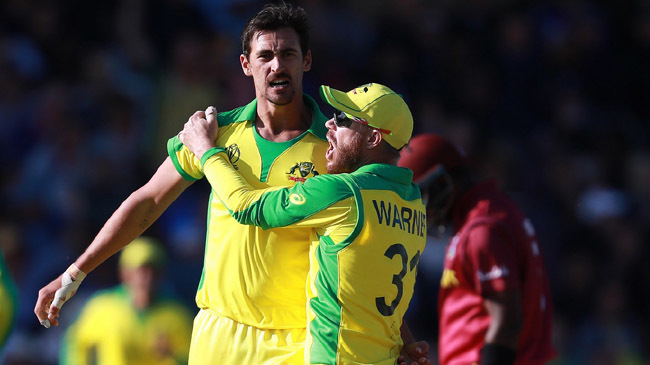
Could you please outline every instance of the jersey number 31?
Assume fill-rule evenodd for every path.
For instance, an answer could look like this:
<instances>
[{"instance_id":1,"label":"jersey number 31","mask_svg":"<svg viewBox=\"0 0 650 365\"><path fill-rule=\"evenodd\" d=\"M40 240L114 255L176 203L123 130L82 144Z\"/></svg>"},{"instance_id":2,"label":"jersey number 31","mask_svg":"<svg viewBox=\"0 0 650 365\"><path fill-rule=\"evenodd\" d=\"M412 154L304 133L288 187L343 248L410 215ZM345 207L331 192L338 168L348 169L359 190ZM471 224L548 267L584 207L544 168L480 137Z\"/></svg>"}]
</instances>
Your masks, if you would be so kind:
<instances>
[{"instance_id":1,"label":"jersey number 31","mask_svg":"<svg viewBox=\"0 0 650 365\"><path fill-rule=\"evenodd\" d=\"M401 257L402 265L402 269L399 274L393 275L392 283L397 287L397 294L389 306L387 303L386 297L376 297L376 307L381 314L385 316L390 316L394 314L395 310L402 298L403 294L403 279L407 273L415 270L418 264L420 256L420 252L419 249L409 263L408 254L405 247L399 243L395 243L388 248L383 255L392 260L394 256L398 255Z\"/></svg>"}]
</instances>

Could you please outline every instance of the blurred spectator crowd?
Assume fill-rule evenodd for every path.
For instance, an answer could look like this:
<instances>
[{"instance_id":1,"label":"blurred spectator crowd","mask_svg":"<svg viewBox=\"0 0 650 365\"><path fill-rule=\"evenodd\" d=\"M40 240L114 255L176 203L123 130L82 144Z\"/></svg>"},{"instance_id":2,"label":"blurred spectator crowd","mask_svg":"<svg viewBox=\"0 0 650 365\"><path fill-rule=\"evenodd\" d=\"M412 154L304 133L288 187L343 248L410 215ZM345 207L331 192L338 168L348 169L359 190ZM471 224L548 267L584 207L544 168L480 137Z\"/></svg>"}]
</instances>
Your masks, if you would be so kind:
<instances>
[{"instance_id":1,"label":"blurred spectator crowd","mask_svg":"<svg viewBox=\"0 0 650 365\"><path fill-rule=\"evenodd\" d=\"M555 344L560 354L553 364L638 364L650 362L650 267L647 263L650 234L650 2L639 0L614 2L599 0L482 1L368 0L296 0L308 12L312 25L313 68L305 78L305 91L316 98L320 83L346 90L370 81L380 82L403 94L414 113L416 132L442 133L463 148L482 177L494 177L512 195L536 226L551 281L555 314ZM222 112L254 99L253 84L241 72L239 33L246 19L265 3L253 0L133 0L101 1L7 0L0 2L0 144L3 148L3 162L0 166L0 246L20 291L19 320L3 356L7 364L56 364L62 331L91 292L118 283L114 258L91 275L63 315L60 328L44 330L32 313L38 289L65 269L86 246L123 199L145 182L166 156L166 144L193 112L214 104ZM169 284L192 306L201 271L208 185L199 181L176 202L146 234L161 238L170 254ZM416 336L436 343L436 297L445 239L431 241L421 263L417 295L408 316Z\"/></svg>"}]
</instances>

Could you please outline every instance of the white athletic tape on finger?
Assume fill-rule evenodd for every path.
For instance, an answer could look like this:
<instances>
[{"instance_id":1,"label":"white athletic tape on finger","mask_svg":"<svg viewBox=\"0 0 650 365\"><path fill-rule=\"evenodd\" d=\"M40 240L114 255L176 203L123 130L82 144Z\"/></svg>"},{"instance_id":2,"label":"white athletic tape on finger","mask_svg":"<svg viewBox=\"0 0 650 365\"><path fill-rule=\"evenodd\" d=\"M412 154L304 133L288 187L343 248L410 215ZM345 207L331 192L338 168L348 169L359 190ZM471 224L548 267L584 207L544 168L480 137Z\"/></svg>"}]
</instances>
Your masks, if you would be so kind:
<instances>
[{"instance_id":1,"label":"white athletic tape on finger","mask_svg":"<svg viewBox=\"0 0 650 365\"><path fill-rule=\"evenodd\" d=\"M84 278L85 278L86 274L80 270L73 264L62 274L62 287L58 289L55 293L55 297L52 304L55 307L60 309L64 303L74 295L79 287Z\"/></svg>"},{"instance_id":2,"label":"white athletic tape on finger","mask_svg":"<svg viewBox=\"0 0 650 365\"><path fill-rule=\"evenodd\" d=\"M40 324L46 328L50 328L51 325L49 320L47 319L40 321Z\"/></svg>"}]
</instances>

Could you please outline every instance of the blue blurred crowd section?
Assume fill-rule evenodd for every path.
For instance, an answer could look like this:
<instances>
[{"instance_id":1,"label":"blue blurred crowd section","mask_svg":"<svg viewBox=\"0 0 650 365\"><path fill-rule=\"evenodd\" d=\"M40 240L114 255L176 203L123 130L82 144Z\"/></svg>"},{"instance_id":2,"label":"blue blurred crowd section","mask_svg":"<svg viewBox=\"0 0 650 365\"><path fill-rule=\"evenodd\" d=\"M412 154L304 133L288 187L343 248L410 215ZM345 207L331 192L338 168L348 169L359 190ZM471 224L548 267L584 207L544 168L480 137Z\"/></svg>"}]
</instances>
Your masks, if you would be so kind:
<instances>
[{"instance_id":1,"label":"blue blurred crowd section","mask_svg":"<svg viewBox=\"0 0 650 365\"><path fill-rule=\"evenodd\" d=\"M312 24L313 68L305 77L306 92L316 96L320 83L346 90L369 81L381 82L402 93L414 112L416 132L438 132L464 148L481 177L495 177L535 223L552 284L555 311L554 340L560 355L553 364L641 364L650 360L650 268L648 256L650 189L650 5L647 1L563 0L527 1L310 0L297 2L308 11ZM90 293L118 282L113 258L92 273L76 298L64 307L61 328L44 330L32 313L39 288L60 274L83 250L122 200L147 180L166 156L166 140L177 133L191 114L211 104L223 111L246 103L254 97L252 81L241 73L239 33L246 19L264 4L254 0L127 0L105 1L4 0L0 4L0 145L4 150L0 167L0 245L19 287L21 304L17 326L4 352L6 364L55 364L62 330ZM201 272L208 184L195 183L147 233L164 241L172 257L167 280L191 305ZM417 293L408 315L414 334L436 344L436 297L445 240L432 240L421 263Z\"/></svg>"}]
</instances>

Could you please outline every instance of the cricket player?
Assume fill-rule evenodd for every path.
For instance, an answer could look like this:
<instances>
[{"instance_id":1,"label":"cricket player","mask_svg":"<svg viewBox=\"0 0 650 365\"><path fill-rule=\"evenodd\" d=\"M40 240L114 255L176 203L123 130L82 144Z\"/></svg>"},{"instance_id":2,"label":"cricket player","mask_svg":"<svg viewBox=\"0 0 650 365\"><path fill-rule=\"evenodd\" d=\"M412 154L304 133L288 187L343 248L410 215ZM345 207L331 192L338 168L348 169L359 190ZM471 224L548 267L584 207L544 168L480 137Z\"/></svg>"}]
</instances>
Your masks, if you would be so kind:
<instances>
[{"instance_id":1,"label":"cricket player","mask_svg":"<svg viewBox=\"0 0 650 365\"><path fill-rule=\"evenodd\" d=\"M408 147L403 150L399 165L414 170L414 178L421 188L431 226L436 228L451 225L454 235L447 246L439 296L438 311L440 325L438 351L440 365L471 364L496 365L544 365L556 355L551 343L552 303L548 280L536 234L531 221L524 216L514 202L497 188L495 180L474 181L465 156L451 142L435 134L424 134L413 137Z\"/></svg>"},{"instance_id":2,"label":"cricket player","mask_svg":"<svg viewBox=\"0 0 650 365\"><path fill-rule=\"evenodd\" d=\"M204 265L196 296L199 311L194 321L189 358L189 364L303 364L307 319L305 286L309 269L309 230L296 228L266 230L241 224L231 217L227 209L215 195L209 198ZM215 137L216 145L226 150L230 161L244 179L256 188L291 186L327 172L325 154L328 148L326 138L325 117L314 100L302 92L303 73L310 70L312 58L309 43L307 15L302 8L283 3L267 5L247 22L242 32L242 52L240 60L243 73L253 79L256 99L244 106L219 114L219 135ZM197 158L175 137L168 142L169 155L149 182L129 196L106 223L84 253L59 277L40 290L34 311L40 323L58 325L59 309L76 291L87 274L146 230L188 186L204 176Z\"/></svg>"},{"instance_id":3,"label":"cricket player","mask_svg":"<svg viewBox=\"0 0 650 365\"><path fill-rule=\"evenodd\" d=\"M193 315L180 300L160 287L160 280L163 274L167 260L165 251L158 241L149 237L139 237L121 251L118 265L121 284L115 287L100 291L85 304L79 316L67 330L60 350L60 365L96 364L101 365L124 365L133 364L170 365L185 364L187 360L191 336Z\"/></svg>"},{"instance_id":4,"label":"cricket player","mask_svg":"<svg viewBox=\"0 0 650 365\"><path fill-rule=\"evenodd\" d=\"M305 364L395 364L403 344L400 332L403 316L412 297L418 262L426 241L426 216L419 189L412 181L412 171L396 166L400 150L408 143L413 129L413 120L408 107L401 96L385 86L374 83L360 86L346 93L326 86L321 87L321 97L339 111L327 123L329 147L326 152L328 175L319 175L291 187L260 188L248 183L245 174L227 149L222 147L222 116L209 111L206 117L199 113L189 120L180 134L180 141L200 159L188 160L197 172L205 174L213 189L213 197L223 202L223 208L240 223L258 226L265 230L280 227L293 232L307 232L311 241L307 308L308 314L308 335L305 350ZM283 250L292 251L297 243L288 240L281 243ZM263 244L250 249L264 249ZM277 277L278 281L285 282L285 277Z\"/></svg>"},{"instance_id":5,"label":"cricket player","mask_svg":"<svg viewBox=\"0 0 650 365\"><path fill-rule=\"evenodd\" d=\"M189 360L190 364L302 364L307 322L305 285L309 267L309 231L304 229L287 229L267 230L238 223L215 195L209 198L204 267L195 298L199 311L194 321ZM290 186L326 172L325 154L327 150L325 118L314 100L302 92L303 73L310 70L312 58L309 43L307 15L302 8L282 3L266 6L248 21L242 33L242 52L240 60L243 73L253 79L256 98L247 105L219 114L220 132L215 138L217 145L227 151L230 160L241 175L256 188ZM128 197L108 221L87 249L64 273L41 290L34 311L39 320L45 325L58 325L59 308L74 294L85 276L101 263L144 232L188 186L204 176L194 155L174 137L168 143L169 155L149 182Z\"/></svg>"}]
</instances>

